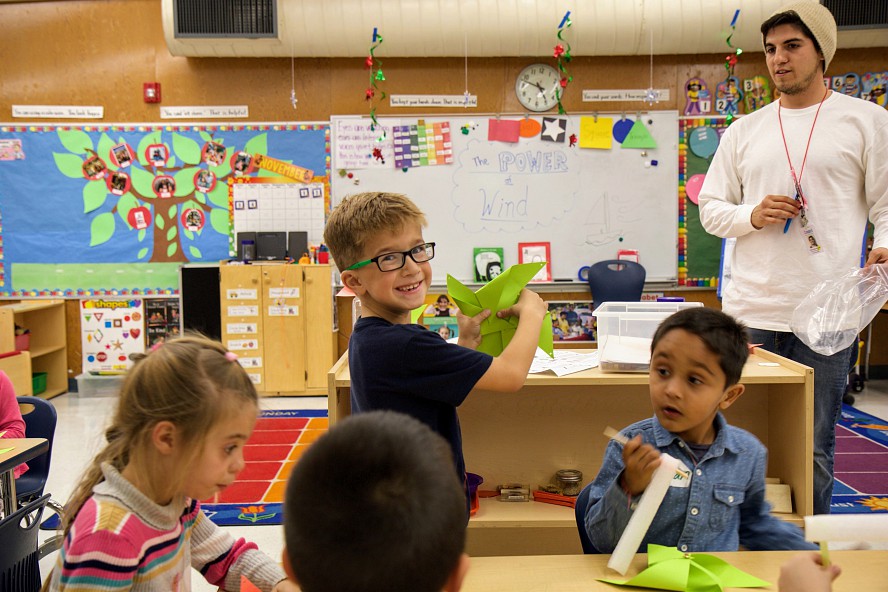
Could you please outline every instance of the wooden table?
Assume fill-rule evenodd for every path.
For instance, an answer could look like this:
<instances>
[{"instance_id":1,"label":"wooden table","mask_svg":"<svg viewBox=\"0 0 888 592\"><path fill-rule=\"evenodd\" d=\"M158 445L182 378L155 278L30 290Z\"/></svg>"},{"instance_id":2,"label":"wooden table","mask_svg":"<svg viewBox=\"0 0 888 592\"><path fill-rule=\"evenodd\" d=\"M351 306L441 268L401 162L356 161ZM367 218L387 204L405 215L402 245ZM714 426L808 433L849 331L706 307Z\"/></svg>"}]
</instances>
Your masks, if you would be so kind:
<instances>
[{"instance_id":1,"label":"wooden table","mask_svg":"<svg viewBox=\"0 0 888 592\"><path fill-rule=\"evenodd\" d=\"M12 512L17 508L14 472L15 467L42 454L48 450L48 441L43 438L32 438L12 439L0 438L0 449L13 448L0 454L0 498L4 504L0 512L0 517L4 517Z\"/></svg>"},{"instance_id":2,"label":"wooden table","mask_svg":"<svg viewBox=\"0 0 888 592\"><path fill-rule=\"evenodd\" d=\"M603 373L597 368L560 377L549 373L529 375L523 388L516 393L473 391L459 408L459 412L467 470L485 478L480 489L495 489L498 484L519 482L533 487L550 482L558 468L581 469L586 484L598 473L607 443L602 433L606 426L621 428L652 415L647 374ZM813 371L807 367L763 350L757 350L745 365L741 381L746 387L745 393L726 413L728 421L755 434L769 449L768 477L777 477L791 486L794 514L781 514L797 523L813 510L812 482L813 476ZM467 550L473 556L535 555L581 553L573 509L536 502L503 502L482 498L479 512L469 522ZM350 414L350 381L346 352L328 374L329 416L332 424Z\"/></svg>"},{"instance_id":3,"label":"wooden table","mask_svg":"<svg viewBox=\"0 0 888 592\"><path fill-rule=\"evenodd\" d=\"M499 557L473 557L461 592L491 592L498 591L521 592L581 592L635 590L640 589L617 587L597 581L598 578L629 579L647 566L647 554L638 554L624 578L606 567L610 555L555 555ZM830 553L831 560L842 568L842 574L834 583L832 592L871 592L888 590L888 551L834 551ZM712 553L740 569L771 583L771 590L776 590L780 566L799 552L791 551L748 552L743 551L732 553Z\"/></svg>"}]
</instances>

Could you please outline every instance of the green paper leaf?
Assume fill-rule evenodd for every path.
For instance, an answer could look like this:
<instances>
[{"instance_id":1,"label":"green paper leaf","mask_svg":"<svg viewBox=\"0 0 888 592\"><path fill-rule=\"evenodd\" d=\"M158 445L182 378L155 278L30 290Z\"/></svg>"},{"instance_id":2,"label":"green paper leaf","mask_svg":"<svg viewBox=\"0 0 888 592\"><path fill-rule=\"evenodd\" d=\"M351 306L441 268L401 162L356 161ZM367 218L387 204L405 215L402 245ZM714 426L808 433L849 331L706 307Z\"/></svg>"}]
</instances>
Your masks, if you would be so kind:
<instances>
[{"instance_id":1,"label":"green paper leaf","mask_svg":"<svg viewBox=\"0 0 888 592\"><path fill-rule=\"evenodd\" d=\"M107 187L103 181L90 181L84 186L82 194L83 194L84 212L86 214L95 211L103 205L108 194Z\"/></svg>"},{"instance_id":2,"label":"green paper leaf","mask_svg":"<svg viewBox=\"0 0 888 592\"><path fill-rule=\"evenodd\" d=\"M268 133L264 133L256 136L247 141L244 147L244 151L251 155L261 154L266 155L268 150L267 143Z\"/></svg>"},{"instance_id":3,"label":"green paper leaf","mask_svg":"<svg viewBox=\"0 0 888 592\"><path fill-rule=\"evenodd\" d=\"M201 148L199 144L192 139L177 133L173 133L172 138L173 152L185 163L191 165L195 165L200 162Z\"/></svg>"},{"instance_id":4,"label":"green paper leaf","mask_svg":"<svg viewBox=\"0 0 888 592\"><path fill-rule=\"evenodd\" d=\"M53 153L54 160L59 171L67 177L77 179L85 179L83 175L83 158L73 154L61 153Z\"/></svg>"},{"instance_id":5,"label":"green paper leaf","mask_svg":"<svg viewBox=\"0 0 888 592\"><path fill-rule=\"evenodd\" d=\"M57 134L61 143L69 152L86 155L88 150L92 150L94 146L92 140L87 133L79 130L58 130Z\"/></svg>"},{"instance_id":6,"label":"green paper leaf","mask_svg":"<svg viewBox=\"0 0 888 592\"><path fill-rule=\"evenodd\" d=\"M96 246L105 243L114 235L115 225L114 215L109 212L97 215L92 221L90 228L90 246Z\"/></svg>"},{"instance_id":7,"label":"green paper leaf","mask_svg":"<svg viewBox=\"0 0 888 592\"><path fill-rule=\"evenodd\" d=\"M229 232L229 217L227 209L226 210L218 209L213 209L210 213L210 222L213 229L220 234L227 235Z\"/></svg>"},{"instance_id":8,"label":"green paper leaf","mask_svg":"<svg viewBox=\"0 0 888 592\"><path fill-rule=\"evenodd\" d=\"M138 202L131 193L127 193L119 197L117 204L117 213L123 222L129 226L128 215L131 210L139 205Z\"/></svg>"}]
</instances>

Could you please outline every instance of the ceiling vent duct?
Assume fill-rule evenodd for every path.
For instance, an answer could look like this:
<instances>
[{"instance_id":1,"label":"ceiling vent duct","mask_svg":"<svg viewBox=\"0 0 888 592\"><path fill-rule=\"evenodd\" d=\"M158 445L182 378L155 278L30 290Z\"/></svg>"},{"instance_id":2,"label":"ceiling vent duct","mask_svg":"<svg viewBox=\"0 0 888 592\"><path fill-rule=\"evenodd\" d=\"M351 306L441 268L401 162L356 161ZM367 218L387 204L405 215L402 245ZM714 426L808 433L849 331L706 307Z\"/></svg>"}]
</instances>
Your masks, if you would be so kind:
<instances>
[{"instance_id":1,"label":"ceiling vent duct","mask_svg":"<svg viewBox=\"0 0 888 592\"><path fill-rule=\"evenodd\" d=\"M277 38L277 25L276 0L173 0L174 20L175 38Z\"/></svg>"},{"instance_id":2,"label":"ceiling vent duct","mask_svg":"<svg viewBox=\"0 0 888 592\"><path fill-rule=\"evenodd\" d=\"M822 4L832 12L836 19L839 30L853 30L875 28L888 28L888 2L884 1L862 0L823 0Z\"/></svg>"},{"instance_id":3,"label":"ceiling vent duct","mask_svg":"<svg viewBox=\"0 0 888 592\"><path fill-rule=\"evenodd\" d=\"M735 11L740 10L731 45L753 53L763 51L759 27L785 0L551 0L278 0L275 8L273 0L161 0L164 36L172 55L196 57L296 57L305 58L366 57L375 27L384 37L384 44L377 50L380 57L496 57L551 56L557 40L558 25L567 11L571 12L572 25L564 34L574 56L630 56L656 54L718 54L728 51L726 40ZM838 48L888 47L888 26L875 24L875 28L839 32ZM218 26L235 6L255 11L253 15L237 13L241 22L266 22L270 15L277 34L267 38ZM205 6L188 13L187 18L211 21L206 27L197 24L191 29L225 31L210 38L185 37L176 12L181 4ZM888 4L888 0L856 0L860 7ZM855 0L831 0L844 5Z\"/></svg>"}]
</instances>

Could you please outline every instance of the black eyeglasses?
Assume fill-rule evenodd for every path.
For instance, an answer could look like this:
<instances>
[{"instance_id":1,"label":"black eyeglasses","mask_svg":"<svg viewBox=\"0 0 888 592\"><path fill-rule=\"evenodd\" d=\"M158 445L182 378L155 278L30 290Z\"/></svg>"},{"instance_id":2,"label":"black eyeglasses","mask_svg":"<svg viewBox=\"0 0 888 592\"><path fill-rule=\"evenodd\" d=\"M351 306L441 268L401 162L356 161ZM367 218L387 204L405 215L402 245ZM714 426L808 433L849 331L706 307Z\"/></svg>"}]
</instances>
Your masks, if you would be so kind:
<instances>
[{"instance_id":1,"label":"black eyeglasses","mask_svg":"<svg viewBox=\"0 0 888 592\"><path fill-rule=\"evenodd\" d=\"M375 262L381 272L394 271L400 269L405 265L407 256L417 263L422 263L431 260L434 256L435 242L418 245L407 251L399 252L386 253L370 259L356 263L346 268L345 270L355 270Z\"/></svg>"}]
</instances>

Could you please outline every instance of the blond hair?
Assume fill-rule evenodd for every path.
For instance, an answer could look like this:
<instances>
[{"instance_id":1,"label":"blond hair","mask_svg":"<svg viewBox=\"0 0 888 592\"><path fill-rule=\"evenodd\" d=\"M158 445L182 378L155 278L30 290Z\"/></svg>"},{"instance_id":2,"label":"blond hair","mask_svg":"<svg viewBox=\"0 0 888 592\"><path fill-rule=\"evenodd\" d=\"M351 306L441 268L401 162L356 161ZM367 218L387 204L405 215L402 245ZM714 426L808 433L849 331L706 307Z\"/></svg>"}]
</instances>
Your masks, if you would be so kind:
<instances>
[{"instance_id":1,"label":"blond hair","mask_svg":"<svg viewBox=\"0 0 888 592\"><path fill-rule=\"evenodd\" d=\"M100 465L109 463L120 472L131 463L144 475L152 490L144 493L150 497L171 498L178 494L186 476L201 453L206 435L218 421L238 411L244 403L258 404L256 389L245 371L220 343L198 334L190 333L165 343L138 359L124 380L114 418L105 433L107 444L94 458L66 504L63 520L64 530L67 535L76 516L98 483L104 480ZM160 474L150 441L152 429L160 421L172 422L184 439L182 461L173 474Z\"/></svg>"},{"instance_id":2,"label":"blond hair","mask_svg":"<svg viewBox=\"0 0 888 592\"><path fill-rule=\"evenodd\" d=\"M383 231L399 230L409 223L416 223L424 227L427 223L425 215L409 198L401 194L382 192L368 192L348 196L335 208L329 217L324 230L324 239L338 268L343 270L359 261L366 244L376 235Z\"/></svg>"}]
</instances>

